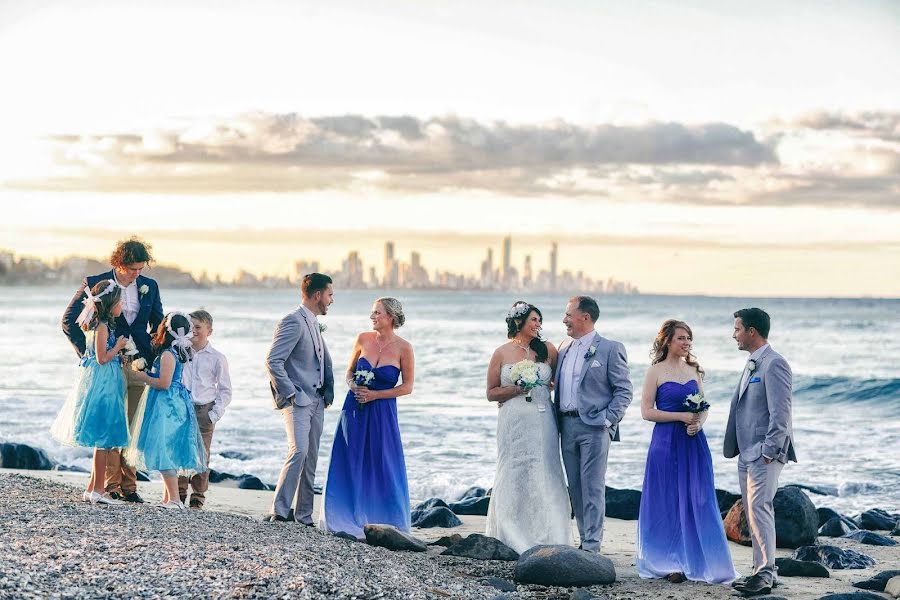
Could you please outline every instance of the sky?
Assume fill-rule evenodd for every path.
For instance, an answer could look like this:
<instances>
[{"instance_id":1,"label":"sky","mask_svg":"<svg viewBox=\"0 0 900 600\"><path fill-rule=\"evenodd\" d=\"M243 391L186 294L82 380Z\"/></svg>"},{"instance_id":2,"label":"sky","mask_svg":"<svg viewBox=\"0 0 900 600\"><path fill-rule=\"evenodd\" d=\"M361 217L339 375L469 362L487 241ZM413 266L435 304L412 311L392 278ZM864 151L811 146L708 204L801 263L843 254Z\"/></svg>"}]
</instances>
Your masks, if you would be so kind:
<instances>
[{"instance_id":1,"label":"sky","mask_svg":"<svg viewBox=\"0 0 900 600\"><path fill-rule=\"evenodd\" d=\"M158 261L229 277L239 269L272 274L287 273L295 260L319 260L324 268L338 268L345 253L357 249L367 265L380 266L384 241L395 240L401 259L418 250L426 267L474 273L490 246L497 255L502 237L512 235L514 264L530 254L536 269L547 268L550 244L557 241L562 267L630 281L646 292L766 296L900 296L900 5L894 2L493 2L167 2L35 2L0 2L0 132L0 203L7 208L0 224L0 248L50 259L75 254L104 257L117 239L136 233L153 242Z\"/></svg>"}]
</instances>

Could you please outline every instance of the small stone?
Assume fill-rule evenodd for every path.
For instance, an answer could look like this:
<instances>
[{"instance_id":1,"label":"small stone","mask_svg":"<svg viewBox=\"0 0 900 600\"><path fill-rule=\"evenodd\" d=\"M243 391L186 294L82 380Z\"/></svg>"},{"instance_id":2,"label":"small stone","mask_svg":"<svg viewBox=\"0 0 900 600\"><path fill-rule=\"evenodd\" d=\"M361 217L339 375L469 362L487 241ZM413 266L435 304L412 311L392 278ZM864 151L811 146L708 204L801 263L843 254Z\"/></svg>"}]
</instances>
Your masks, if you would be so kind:
<instances>
[{"instance_id":1,"label":"small stone","mask_svg":"<svg viewBox=\"0 0 900 600\"><path fill-rule=\"evenodd\" d=\"M487 516L489 505L491 499L489 495L476 498L468 498L454 503L450 503L449 507L456 515L468 515Z\"/></svg>"},{"instance_id":2,"label":"small stone","mask_svg":"<svg viewBox=\"0 0 900 600\"><path fill-rule=\"evenodd\" d=\"M894 598L900 597L900 576L896 577L889 579L884 589L884 592Z\"/></svg>"},{"instance_id":3,"label":"small stone","mask_svg":"<svg viewBox=\"0 0 900 600\"><path fill-rule=\"evenodd\" d=\"M446 549L440 554L451 556L458 556L482 560L494 560L515 561L520 555L497 539L479 534L471 534L456 544Z\"/></svg>"},{"instance_id":4,"label":"small stone","mask_svg":"<svg viewBox=\"0 0 900 600\"><path fill-rule=\"evenodd\" d=\"M382 524L368 524L363 527L367 543L370 545L384 547L390 550L399 551L403 550L417 552L427 552L427 545L422 541L390 525Z\"/></svg>"},{"instance_id":5,"label":"small stone","mask_svg":"<svg viewBox=\"0 0 900 600\"><path fill-rule=\"evenodd\" d=\"M893 530L898 521L897 517L880 509L872 509L862 513L857 519L857 523L861 529L872 530Z\"/></svg>"},{"instance_id":6,"label":"small stone","mask_svg":"<svg viewBox=\"0 0 900 600\"><path fill-rule=\"evenodd\" d=\"M447 547L448 548L460 542L463 538L459 533L455 533L448 536L443 536L436 541L428 544L428 545L437 546Z\"/></svg>"},{"instance_id":7,"label":"small stone","mask_svg":"<svg viewBox=\"0 0 900 600\"><path fill-rule=\"evenodd\" d=\"M480 582L484 584L495 588L503 592L516 592L516 586L513 582L493 576L489 576L479 579Z\"/></svg>"},{"instance_id":8,"label":"small stone","mask_svg":"<svg viewBox=\"0 0 900 600\"><path fill-rule=\"evenodd\" d=\"M862 589L877 591L884 591L887 581L896 576L900 576L900 570L887 570L880 572L869 579L852 583L853 586Z\"/></svg>"},{"instance_id":9,"label":"small stone","mask_svg":"<svg viewBox=\"0 0 900 600\"><path fill-rule=\"evenodd\" d=\"M843 550L835 546L821 545L812 545L797 548L791 557L797 560L818 562L831 569L862 569L874 566L875 560L868 556L851 550Z\"/></svg>"},{"instance_id":10,"label":"small stone","mask_svg":"<svg viewBox=\"0 0 900 600\"><path fill-rule=\"evenodd\" d=\"M810 577L829 578L830 574L826 567L819 562L811 561L802 561L789 558L776 558L776 566L778 570L778 575L788 577Z\"/></svg>"},{"instance_id":11,"label":"small stone","mask_svg":"<svg viewBox=\"0 0 900 600\"><path fill-rule=\"evenodd\" d=\"M641 491L627 489L621 490L609 487L606 487L605 496L605 513L607 517L628 520L638 520L641 497Z\"/></svg>"},{"instance_id":12,"label":"small stone","mask_svg":"<svg viewBox=\"0 0 900 600\"><path fill-rule=\"evenodd\" d=\"M820 527L818 531L818 536L831 537L842 537L851 532L851 530L839 516L832 518Z\"/></svg>"},{"instance_id":13,"label":"small stone","mask_svg":"<svg viewBox=\"0 0 900 600\"><path fill-rule=\"evenodd\" d=\"M428 510L420 515L420 518L411 523L413 527L424 528L450 528L462 525L462 521L447 507L437 507Z\"/></svg>"},{"instance_id":14,"label":"small stone","mask_svg":"<svg viewBox=\"0 0 900 600\"><path fill-rule=\"evenodd\" d=\"M880 595L867 592L856 592L854 593L844 593L828 594L819 598L818 600L884 600L884 597Z\"/></svg>"},{"instance_id":15,"label":"small stone","mask_svg":"<svg viewBox=\"0 0 900 600\"><path fill-rule=\"evenodd\" d=\"M863 544L879 546L895 546L900 545L900 543L886 536L882 535L866 530L858 530L849 533L841 537L847 539L851 539L859 542Z\"/></svg>"}]
</instances>

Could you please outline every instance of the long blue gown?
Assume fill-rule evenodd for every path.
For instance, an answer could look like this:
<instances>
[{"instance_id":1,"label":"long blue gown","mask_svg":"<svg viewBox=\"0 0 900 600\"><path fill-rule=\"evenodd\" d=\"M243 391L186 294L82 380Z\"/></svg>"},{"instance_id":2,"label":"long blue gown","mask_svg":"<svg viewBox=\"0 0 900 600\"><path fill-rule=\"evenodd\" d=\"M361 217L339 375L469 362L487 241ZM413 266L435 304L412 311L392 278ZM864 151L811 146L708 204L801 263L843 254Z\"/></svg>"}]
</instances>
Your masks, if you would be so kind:
<instances>
[{"instance_id":1,"label":"long blue gown","mask_svg":"<svg viewBox=\"0 0 900 600\"><path fill-rule=\"evenodd\" d=\"M346 396L335 434L324 494L322 526L329 531L342 531L360 538L364 537L363 527L367 524L390 524L403 531L410 531L410 504L406 469L397 415L396 398L382 399L359 405L351 390ZM359 357L357 369L371 370L376 375L368 386L371 390L386 390L395 387L400 375L400 369L392 364L373 368L365 357Z\"/></svg>"},{"instance_id":2,"label":"long blue gown","mask_svg":"<svg viewBox=\"0 0 900 600\"><path fill-rule=\"evenodd\" d=\"M655 424L647 459L639 515L636 548L636 566L640 576L646 578L661 578L671 573L682 572L690 580L727 584L737 578L716 499L711 455L704 432L689 437L684 422L669 422ZM687 395L698 392L698 381L692 380L686 383L666 382L657 388L656 409L669 412L681 412Z\"/></svg>"}]
</instances>

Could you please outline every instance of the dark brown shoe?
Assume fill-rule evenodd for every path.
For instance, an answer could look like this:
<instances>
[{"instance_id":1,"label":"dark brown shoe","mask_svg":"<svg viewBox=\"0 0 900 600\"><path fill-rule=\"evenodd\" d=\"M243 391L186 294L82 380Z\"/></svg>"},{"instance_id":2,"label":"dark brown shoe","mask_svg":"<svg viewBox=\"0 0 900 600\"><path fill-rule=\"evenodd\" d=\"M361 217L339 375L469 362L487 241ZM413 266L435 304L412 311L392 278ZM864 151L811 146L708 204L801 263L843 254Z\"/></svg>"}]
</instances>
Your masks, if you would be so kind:
<instances>
[{"instance_id":1,"label":"dark brown shoe","mask_svg":"<svg viewBox=\"0 0 900 600\"><path fill-rule=\"evenodd\" d=\"M115 500L119 500L123 499L123 496L118 492L112 491L114 492L109 492L109 496L113 499Z\"/></svg>"},{"instance_id":2,"label":"dark brown shoe","mask_svg":"<svg viewBox=\"0 0 900 600\"><path fill-rule=\"evenodd\" d=\"M139 503L144 503L143 498L136 492L131 492L124 495L121 499L128 502Z\"/></svg>"},{"instance_id":3,"label":"dark brown shoe","mask_svg":"<svg viewBox=\"0 0 900 600\"><path fill-rule=\"evenodd\" d=\"M674 572L676 573L671 573L664 578L671 583L684 583L687 579L683 573L679 572Z\"/></svg>"},{"instance_id":4,"label":"dark brown shoe","mask_svg":"<svg viewBox=\"0 0 900 600\"><path fill-rule=\"evenodd\" d=\"M195 498L191 498L189 506L189 508L194 509L201 510L203 507L203 502Z\"/></svg>"},{"instance_id":5,"label":"dark brown shoe","mask_svg":"<svg viewBox=\"0 0 900 600\"><path fill-rule=\"evenodd\" d=\"M770 593L772 589L772 585L759 575L753 575L741 584L739 585L734 585L735 589L745 596L752 596L766 594Z\"/></svg>"}]
</instances>

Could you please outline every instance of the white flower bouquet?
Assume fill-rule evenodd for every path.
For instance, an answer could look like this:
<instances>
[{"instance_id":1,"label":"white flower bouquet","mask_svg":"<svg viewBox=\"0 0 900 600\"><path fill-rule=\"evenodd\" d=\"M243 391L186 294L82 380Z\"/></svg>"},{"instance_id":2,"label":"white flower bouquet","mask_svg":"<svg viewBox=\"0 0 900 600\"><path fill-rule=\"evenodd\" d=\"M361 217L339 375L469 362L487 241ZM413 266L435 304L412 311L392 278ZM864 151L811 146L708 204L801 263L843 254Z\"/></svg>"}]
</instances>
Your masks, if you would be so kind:
<instances>
[{"instance_id":1,"label":"white flower bouquet","mask_svg":"<svg viewBox=\"0 0 900 600\"><path fill-rule=\"evenodd\" d=\"M145 359L140 357L131 362L131 366L132 370L137 371L142 371L146 369L147 363Z\"/></svg>"},{"instance_id":2,"label":"white flower bouquet","mask_svg":"<svg viewBox=\"0 0 900 600\"><path fill-rule=\"evenodd\" d=\"M374 378L376 374L372 371L363 369L359 369L354 372L352 379L355 385L362 387L367 387ZM365 403L359 403L359 407L361 410L365 409Z\"/></svg>"},{"instance_id":3,"label":"white flower bouquet","mask_svg":"<svg viewBox=\"0 0 900 600\"><path fill-rule=\"evenodd\" d=\"M133 356L138 354L138 350L132 338L130 336L127 340L122 352L126 356Z\"/></svg>"},{"instance_id":4,"label":"white flower bouquet","mask_svg":"<svg viewBox=\"0 0 900 600\"><path fill-rule=\"evenodd\" d=\"M697 393L687 395L685 400L684 405L688 412L699 413L707 410L710 408L710 404L704 400L704 394L698 391Z\"/></svg>"},{"instance_id":5,"label":"white flower bouquet","mask_svg":"<svg viewBox=\"0 0 900 600\"><path fill-rule=\"evenodd\" d=\"M513 365L509 375L510 380L516 385L526 390L526 401L531 402L530 391L549 383L540 379L538 364L531 360L525 359Z\"/></svg>"}]
</instances>

